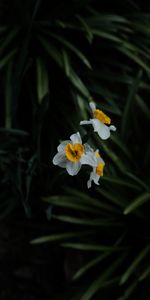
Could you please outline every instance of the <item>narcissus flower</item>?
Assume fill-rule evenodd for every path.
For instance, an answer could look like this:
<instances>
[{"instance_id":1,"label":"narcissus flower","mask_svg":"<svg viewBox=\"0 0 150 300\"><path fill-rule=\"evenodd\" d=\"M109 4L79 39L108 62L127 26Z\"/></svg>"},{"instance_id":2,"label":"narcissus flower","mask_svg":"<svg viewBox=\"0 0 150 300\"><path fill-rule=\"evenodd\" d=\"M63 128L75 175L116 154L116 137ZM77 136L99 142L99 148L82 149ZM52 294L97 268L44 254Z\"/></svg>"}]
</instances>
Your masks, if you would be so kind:
<instances>
[{"instance_id":1,"label":"narcissus flower","mask_svg":"<svg viewBox=\"0 0 150 300\"><path fill-rule=\"evenodd\" d=\"M54 157L53 160L53 164L61 167L66 169L69 175L73 176L77 174L79 171L82 165L86 164L87 165L94 166L92 167L96 166L96 162L95 158L93 154L93 150L91 148L88 144L82 144L82 142L81 137L79 132L76 133L70 136L70 140L63 141L57 148L58 152Z\"/></svg>"},{"instance_id":2,"label":"narcissus flower","mask_svg":"<svg viewBox=\"0 0 150 300\"><path fill-rule=\"evenodd\" d=\"M80 125L86 125L90 124L93 125L94 131L97 132L101 139L102 138L104 140L108 139L110 136L110 131L115 131L116 129L116 127L112 125L110 125L111 123L111 119L105 114L100 110L95 108L97 107L95 105L93 102L89 102L91 103L89 104L93 114L93 118L89 120L82 121L81 120ZM109 125L111 126L108 126Z\"/></svg>"},{"instance_id":3,"label":"narcissus flower","mask_svg":"<svg viewBox=\"0 0 150 300\"><path fill-rule=\"evenodd\" d=\"M94 154L97 162L96 166L93 167L93 171L90 173L90 177L87 183L87 187L90 188L91 188L92 182L92 181L97 185L99 185L99 180L102 175L103 177L103 171L105 164L103 160L100 155L98 150L96 150Z\"/></svg>"}]
</instances>

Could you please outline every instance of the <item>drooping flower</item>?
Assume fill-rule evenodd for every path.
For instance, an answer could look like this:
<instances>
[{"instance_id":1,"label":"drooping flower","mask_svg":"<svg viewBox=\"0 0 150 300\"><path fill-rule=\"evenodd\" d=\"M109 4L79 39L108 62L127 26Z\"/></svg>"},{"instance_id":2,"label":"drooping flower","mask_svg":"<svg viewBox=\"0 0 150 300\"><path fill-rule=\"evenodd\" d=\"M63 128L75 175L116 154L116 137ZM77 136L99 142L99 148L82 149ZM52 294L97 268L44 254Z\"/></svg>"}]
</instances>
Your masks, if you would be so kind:
<instances>
[{"instance_id":1,"label":"drooping flower","mask_svg":"<svg viewBox=\"0 0 150 300\"><path fill-rule=\"evenodd\" d=\"M95 158L93 154L93 149L86 143L87 144L82 144L82 142L81 137L79 132L76 133L70 136L70 140L63 141L57 148L58 152L54 157L53 160L53 164L61 167L66 169L69 175L73 176L77 174L79 171L82 165L86 164L87 165L94 166L92 167L96 166L96 162Z\"/></svg>"},{"instance_id":2,"label":"drooping flower","mask_svg":"<svg viewBox=\"0 0 150 300\"><path fill-rule=\"evenodd\" d=\"M97 185L99 185L99 180L102 175L103 177L103 171L105 164L103 160L100 155L98 150L96 150L94 154L97 162L96 166L93 167L93 171L90 173L90 177L87 183L87 187L90 188L91 188L92 182L92 181Z\"/></svg>"},{"instance_id":3,"label":"drooping flower","mask_svg":"<svg viewBox=\"0 0 150 300\"><path fill-rule=\"evenodd\" d=\"M94 131L97 132L101 139L102 138L104 140L108 139L110 136L110 131L116 131L116 127L114 125L110 125L111 123L111 119L104 113L100 110L98 108L97 110L94 102L90 102L89 104L92 111L93 116L94 117L89 120L82 121L81 120L80 125L86 125L90 124L93 125ZM109 125L111 126L108 126Z\"/></svg>"}]
</instances>

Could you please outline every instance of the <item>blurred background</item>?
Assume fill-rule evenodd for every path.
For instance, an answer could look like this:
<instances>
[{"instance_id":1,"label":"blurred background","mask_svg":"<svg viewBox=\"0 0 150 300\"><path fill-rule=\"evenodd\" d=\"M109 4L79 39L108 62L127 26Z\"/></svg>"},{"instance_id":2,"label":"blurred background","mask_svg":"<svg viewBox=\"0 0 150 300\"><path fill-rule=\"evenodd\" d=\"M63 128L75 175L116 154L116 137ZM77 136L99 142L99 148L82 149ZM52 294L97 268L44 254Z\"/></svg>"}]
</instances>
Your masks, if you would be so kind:
<instances>
[{"instance_id":1,"label":"blurred background","mask_svg":"<svg viewBox=\"0 0 150 300\"><path fill-rule=\"evenodd\" d=\"M35 0L17 1L0 0L0 178L0 300L33 300L37 299L68 300L124 300L128 299L145 300L150 299L150 220L149 216L150 208L150 136L149 132L150 120L150 108L149 104L150 90L150 5L147 1L117 0L112 1L80 0L45 1ZM89 177L89 169L84 167L76 177L67 176L66 171L52 164L52 160L56 152L58 144L77 131L83 136L87 135L90 145L95 149L99 149L106 163L104 175L100 180L100 185L87 190L87 181ZM89 102L91 100L110 117L117 130L108 141L101 141L96 134L90 135L90 127L79 126L80 121L90 117Z\"/></svg>"}]
</instances>

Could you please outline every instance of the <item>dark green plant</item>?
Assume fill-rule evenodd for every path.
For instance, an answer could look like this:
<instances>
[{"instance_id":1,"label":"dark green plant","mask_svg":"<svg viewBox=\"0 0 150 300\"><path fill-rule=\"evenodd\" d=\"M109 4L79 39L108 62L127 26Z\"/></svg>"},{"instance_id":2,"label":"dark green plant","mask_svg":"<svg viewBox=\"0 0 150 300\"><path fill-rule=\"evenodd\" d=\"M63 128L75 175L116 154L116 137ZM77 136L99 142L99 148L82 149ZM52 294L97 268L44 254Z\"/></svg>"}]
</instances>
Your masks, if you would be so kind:
<instances>
[{"instance_id":1,"label":"dark green plant","mask_svg":"<svg viewBox=\"0 0 150 300\"><path fill-rule=\"evenodd\" d=\"M10 6L5 3L0 33L1 107L1 127L0 132L1 146L0 150L1 192L0 215L1 219L8 217L22 203L27 216L31 218L37 212L41 197L47 204L43 204L47 209L47 218L56 224L53 228L50 236L42 237L32 241L36 243L49 241L57 243L65 249L73 249L83 257L83 265L73 274L73 286L68 295L65 293L64 299L108 299L123 300L141 297L147 287L150 271L148 264L149 258L149 222L150 176L149 172L150 162L150 148L148 130L150 115L148 104L150 71L149 64L150 52L149 48L150 38L149 28L150 24L150 15L140 10L140 5L126 1L123 8L121 2L117 7L106 10L105 5L98 4L94 1L71 1L69 6L67 1L54 3L50 8L48 3L44 6L43 2L37 1L27 1L25 6L21 8L18 1L13 1L13 7L16 14L12 13ZM78 131L80 120L88 118L89 114L88 102L92 99L96 101L98 107L111 116L118 131L112 136L110 142L102 142L94 135L90 137L90 141L95 148L99 147L107 163L104 177L102 178L100 187L87 191L86 186L86 170L73 180L63 172L53 167L51 162L60 139L65 139L74 131ZM74 291L74 286L79 292L74 296L70 296ZM82 133L86 134L86 128L82 128ZM7 10L7 23L4 17Z\"/></svg>"}]
</instances>

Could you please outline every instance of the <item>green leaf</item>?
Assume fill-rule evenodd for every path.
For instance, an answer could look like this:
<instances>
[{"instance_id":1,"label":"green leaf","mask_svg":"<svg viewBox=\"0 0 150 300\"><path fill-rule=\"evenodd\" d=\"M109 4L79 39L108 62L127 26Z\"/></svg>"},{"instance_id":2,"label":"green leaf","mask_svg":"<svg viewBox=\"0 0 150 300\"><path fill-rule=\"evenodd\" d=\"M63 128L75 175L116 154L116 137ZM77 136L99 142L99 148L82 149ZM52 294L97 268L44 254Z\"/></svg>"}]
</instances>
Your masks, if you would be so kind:
<instances>
[{"instance_id":1,"label":"green leaf","mask_svg":"<svg viewBox=\"0 0 150 300\"><path fill-rule=\"evenodd\" d=\"M128 286L130 287L127 287L123 296L118 298L117 300L126 300L130 297L128 296L132 296L131 295L137 286L137 282L135 282L130 285Z\"/></svg>"},{"instance_id":2,"label":"green leaf","mask_svg":"<svg viewBox=\"0 0 150 300\"><path fill-rule=\"evenodd\" d=\"M95 198L91 197L85 193L83 193L80 191L73 189L73 188L71 189L67 187L65 190L66 192L70 193L70 195L78 197L75 199L77 199L76 202L80 202L81 204L85 203L87 205L93 206L103 210L105 210L109 212L119 213L119 210L113 206L109 204L105 203L105 201L100 199L101 198Z\"/></svg>"},{"instance_id":3,"label":"green leaf","mask_svg":"<svg viewBox=\"0 0 150 300\"><path fill-rule=\"evenodd\" d=\"M79 203L77 198L76 197L64 196L50 196L52 197L42 198L43 202L44 201L54 205L57 206L63 207L79 211L83 211L87 213L96 214L100 213L100 211L95 207L88 206L81 202L82 203Z\"/></svg>"},{"instance_id":4,"label":"green leaf","mask_svg":"<svg viewBox=\"0 0 150 300\"><path fill-rule=\"evenodd\" d=\"M12 124L12 62L11 60L8 64L6 72L5 90L5 128L9 130L10 128L11 130Z\"/></svg>"},{"instance_id":5,"label":"green leaf","mask_svg":"<svg viewBox=\"0 0 150 300\"><path fill-rule=\"evenodd\" d=\"M150 121L150 109L149 108L144 101L138 94L136 97L136 102L140 108L141 110L144 114L148 121Z\"/></svg>"},{"instance_id":6,"label":"green leaf","mask_svg":"<svg viewBox=\"0 0 150 300\"><path fill-rule=\"evenodd\" d=\"M130 188L134 190L137 190L138 191L142 189L135 184L126 180L120 179L121 178L116 178L112 176L108 176L104 175L101 179L103 180L101 181L104 181L112 183L120 186L124 186Z\"/></svg>"},{"instance_id":7,"label":"green leaf","mask_svg":"<svg viewBox=\"0 0 150 300\"><path fill-rule=\"evenodd\" d=\"M62 57L61 52L58 51L58 48L57 48L53 45L47 41L48 40L44 38L40 35L37 36L37 37L40 42L44 48L46 52L50 55L55 62L61 67L63 66L63 61Z\"/></svg>"},{"instance_id":8,"label":"green leaf","mask_svg":"<svg viewBox=\"0 0 150 300\"><path fill-rule=\"evenodd\" d=\"M150 69L147 64L143 62L143 60L136 54L138 53L133 53L125 48L121 47L117 47L119 51L126 55L128 57L136 63L138 63L136 64L143 68L143 71L144 69L147 73L148 74L150 73Z\"/></svg>"},{"instance_id":9,"label":"green leaf","mask_svg":"<svg viewBox=\"0 0 150 300\"><path fill-rule=\"evenodd\" d=\"M74 238L78 237L77 238L88 235L93 233L93 231L89 230L88 231L72 232L67 233L53 234L45 236L40 237L35 239L30 242L32 244L38 244L48 242L53 242L57 241L57 242L68 239Z\"/></svg>"},{"instance_id":10,"label":"green leaf","mask_svg":"<svg viewBox=\"0 0 150 300\"><path fill-rule=\"evenodd\" d=\"M113 142L115 144L119 147L117 148L121 148L119 149L126 155L128 159L132 160L133 159L130 152L124 143L119 136L115 135L111 135L110 138Z\"/></svg>"},{"instance_id":11,"label":"green leaf","mask_svg":"<svg viewBox=\"0 0 150 300\"><path fill-rule=\"evenodd\" d=\"M37 58L36 62L37 68L37 90L38 100L39 104L41 104L44 97L49 93L48 80L48 72L46 67L44 63L41 58Z\"/></svg>"},{"instance_id":12,"label":"green leaf","mask_svg":"<svg viewBox=\"0 0 150 300\"><path fill-rule=\"evenodd\" d=\"M85 31L87 35L87 38L90 44L92 43L93 39L93 34L91 29L85 19L78 15L76 16L77 18L80 22L83 27L83 28Z\"/></svg>"},{"instance_id":13,"label":"green leaf","mask_svg":"<svg viewBox=\"0 0 150 300\"><path fill-rule=\"evenodd\" d=\"M70 65L70 69L69 78L72 83L82 95L88 99L91 99L91 96L89 91L85 84L83 82L78 75L71 67Z\"/></svg>"},{"instance_id":14,"label":"green leaf","mask_svg":"<svg viewBox=\"0 0 150 300\"><path fill-rule=\"evenodd\" d=\"M66 248L70 248L78 250L99 252L100 251L104 252L109 251L115 252L118 251L124 251L125 249L125 247L116 247L112 246L100 245L78 243L64 243L60 245Z\"/></svg>"},{"instance_id":15,"label":"green leaf","mask_svg":"<svg viewBox=\"0 0 150 300\"><path fill-rule=\"evenodd\" d=\"M146 279L150 274L150 266L147 267L146 266L144 271L138 279L138 281L142 281Z\"/></svg>"},{"instance_id":16,"label":"green leaf","mask_svg":"<svg viewBox=\"0 0 150 300\"><path fill-rule=\"evenodd\" d=\"M132 85L130 89L126 104L125 108L124 109L124 113L122 119L122 129L121 127L122 136L125 140L126 139L129 131L129 127L131 126L132 114L132 110L133 104L135 100L135 97L137 93L141 79L142 75L142 71L140 70L137 75L137 76Z\"/></svg>"},{"instance_id":17,"label":"green leaf","mask_svg":"<svg viewBox=\"0 0 150 300\"><path fill-rule=\"evenodd\" d=\"M92 299L93 295L104 285L105 285L107 279L113 274L123 261L125 257L125 255L122 255L122 256L115 260L101 275L91 284L85 293L81 298L80 300L88 300Z\"/></svg>"},{"instance_id":18,"label":"green leaf","mask_svg":"<svg viewBox=\"0 0 150 300\"><path fill-rule=\"evenodd\" d=\"M20 30L16 27L15 27L11 29L9 28L8 36L6 33L5 37L4 42L1 42L0 51L0 53L4 51L5 49L11 42L16 36L19 31Z\"/></svg>"},{"instance_id":19,"label":"green leaf","mask_svg":"<svg viewBox=\"0 0 150 300\"><path fill-rule=\"evenodd\" d=\"M132 212L138 208L140 206L144 204L150 200L150 193L145 193L141 195L133 201L132 202L132 203L127 206L124 211L125 216L126 215Z\"/></svg>"},{"instance_id":20,"label":"green leaf","mask_svg":"<svg viewBox=\"0 0 150 300\"><path fill-rule=\"evenodd\" d=\"M96 139L102 147L105 152L111 159L120 171L124 173L127 171L127 165L125 165L118 155L112 151L113 150L109 148L104 141L99 141L98 137L96 135Z\"/></svg>"},{"instance_id":21,"label":"green leaf","mask_svg":"<svg viewBox=\"0 0 150 300\"><path fill-rule=\"evenodd\" d=\"M18 49L13 49L13 50L4 56L0 61L0 69L2 69L6 64L7 66L7 64L14 55L16 54L17 50Z\"/></svg>"},{"instance_id":22,"label":"green leaf","mask_svg":"<svg viewBox=\"0 0 150 300\"><path fill-rule=\"evenodd\" d=\"M138 186L142 188L143 188L147 191L150 192L150 189L148 185L140 179L131 173L129 172L125 172L125 176L126 175L131 178L137 183L137 188Z\"/></svg>"},{"instance_id":23,"label":"green leaf","mask_svg":"<svg viewBox=\"0 0 150 300\"><path fill-rule=\"evenodd\" d=\"M59 35L49 32L48 32L50 36L51 36L57 40L62 44L68 48L70 50L75 53L86 66L90 69L92 68L90 62L88 60L80 50L73 45L67 40L63 38Z\"/></svg>"},{"instance_id":24,"label":"green leaf","mask_svg":"<svg viewBox=\"0 0 150 300\"><path fill-rule=\"evenodd\" d=\"M129 278L136 269L137 267L148 254L150 250L150 245L147 245L134 260L130 265L122 276L120 281L120 285L124 284Z\"/></svg>"},{"instance_id":25,"label":"green leaf","mask_svg":"<svg viewBox=\"0 0 150 300\"><path fill-rule=\"evenodd\" d=\"M118 193L114 193L114 188L113 191L108 188L107 187L104 191L104 188L100 187L96 187L96 191L101 195L105 197L105 198L109 200L114 204L120 207L120 212L122 207L124 208L126 202L123 196L121 195L116 194Z\"/></svg>"},{"instance_id":26,"label":"green leaf","mask_svg":"<svg viewBox=\"0 0 150 300\"><path fill-rule=\"evenodd\" d=\"M86 226L107 227L114 227L122 226L124 225L120 222L115 221L111 221L108 219L90 219L80 218L64 215L52 215L52 217L60 221L61 221L74 224L82 225Z\"/></svg>"},{"instance_id":27,"label":"green leaf","mask_svg":"<svg viewBox=\"0 0 150 300\"><path fill-rule=\"evenodd\" d=\"M92 30L92 34L95 36L96 36L109 40L114 42L121 43L120 37L119 39L117 36L116 36L110 33L105 32L97 29L93 29L95 30Z\"/></svg>"},{"instance_id":28,"label":"green leaf","mask_svg":"<svg viewBox=\"0 0 150 300\"><path fill-rule=\"evenodd\" d=\"M102 254L93 259L86 264L82 267L74 274L73 279L73 280L77 280L78 279L82 276L90 269L101 262L102 261L111 254L111 250L110 252Z\"/></svg>"},{"instance_id":29,"label":"green leaf","mask_svg":"<svg viewBox=\"0 0 150 300\"><path fill-rule=\"evenodd\" d=\"M68 55L68 54L63 48L62 53L62 57L63 59L65 72L67 77L70 77L70 63Z\"/></svg>"}]
</instances>

